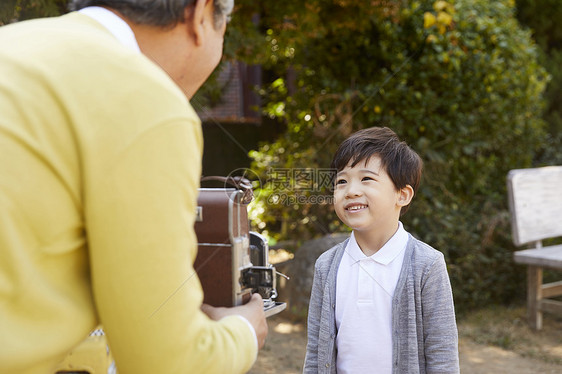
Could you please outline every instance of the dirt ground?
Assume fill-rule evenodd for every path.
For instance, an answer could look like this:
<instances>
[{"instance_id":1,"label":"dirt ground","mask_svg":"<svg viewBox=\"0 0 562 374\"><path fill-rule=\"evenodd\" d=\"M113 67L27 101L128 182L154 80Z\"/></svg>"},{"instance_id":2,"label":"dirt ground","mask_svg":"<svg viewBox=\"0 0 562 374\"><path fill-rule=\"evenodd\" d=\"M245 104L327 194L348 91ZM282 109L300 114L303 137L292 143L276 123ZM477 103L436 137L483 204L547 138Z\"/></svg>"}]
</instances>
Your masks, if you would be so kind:
<instances>
[{"instance_id":1,"label":"dirt ground","mask_svg":"<svg viewBox=\"0 0 562 374\"><path fill-rule=\"evenodd\" d=\"M486 309L471 312L462 317L458 317L460 366L462 374L562 374L562 315L544 314L542 330L537 332L530 329L526 321L526 309L524 305L510 307L504 306L493 306ZM248 374L301 374L306 350L306 324L292 321L287 311L283 311L278 315L268 318L269 331L265 346L259 353L256 363ZM277 263L291 259L293 255L283 250L278 251L270 251L269 258L272 263Z\"/></svg>"},{"instance_id":2,"label":"dirt ground","mask_svg":"<svg viewBox=\"0 0 562 374\"><path fill-rule=\"evenodd\" d=\"M476 313L458 323L460 340L459 345L461 372L472 374L546 374L562 373L562 318L556 318L545 315L545 328L539 333L531 331L524 322L525 309L520 307L515 309L494 309ZM260 351L257 361L249 374L288 374L301 373L306 349L306 333L304 324L291 322L282 313L268 319L269 332L265 347Z\"/></svg>"}]
</instances>

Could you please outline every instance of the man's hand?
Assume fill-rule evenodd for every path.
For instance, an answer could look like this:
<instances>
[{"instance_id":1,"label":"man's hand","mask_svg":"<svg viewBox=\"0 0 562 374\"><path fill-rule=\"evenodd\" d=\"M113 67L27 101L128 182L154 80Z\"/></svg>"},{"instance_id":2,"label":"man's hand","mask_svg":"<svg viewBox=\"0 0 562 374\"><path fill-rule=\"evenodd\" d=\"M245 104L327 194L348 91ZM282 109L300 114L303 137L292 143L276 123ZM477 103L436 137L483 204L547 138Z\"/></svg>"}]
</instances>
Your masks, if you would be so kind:
<instances>
[{"instance_id":1,"label":"man's hand","mask_svg":"<svg viewBox=\"0 0 562 374\"><path fill-rule=\"evenodd\" d=\"M264 346L266 337L268 332L268 328L264 311L263 310L263 301L261 296L257 293L254 293L248 303L243 305L229 308L223 307L213 307L207 304L201 305L201 310L209 317L213 320L217 321L224 317L231 315L238 315L242 316L248 320L254 328L258 341L258 349L260 349Z\"/></svg>"}]
</instances>

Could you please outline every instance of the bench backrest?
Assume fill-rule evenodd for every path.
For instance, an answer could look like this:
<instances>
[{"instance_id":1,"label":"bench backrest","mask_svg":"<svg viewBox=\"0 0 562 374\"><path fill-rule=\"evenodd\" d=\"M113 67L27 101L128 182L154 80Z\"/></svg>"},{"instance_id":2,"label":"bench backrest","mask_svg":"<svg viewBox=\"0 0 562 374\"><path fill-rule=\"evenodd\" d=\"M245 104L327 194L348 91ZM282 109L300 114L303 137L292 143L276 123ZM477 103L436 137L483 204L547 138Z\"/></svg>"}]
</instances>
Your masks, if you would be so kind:
<instances>
[{"instance_id":1,"label":"bench backrest","mask_svg":"<svg viewBox=\"0 0 562 374\"><path fill-rule=\"evenodd\" d=\"M550 166L546 167L510 170L507 177L507 185L511 217L513 240L517 246L532 242L540 241L544 239L562 236L562 166Z\"/></svg>"}]
</instances>

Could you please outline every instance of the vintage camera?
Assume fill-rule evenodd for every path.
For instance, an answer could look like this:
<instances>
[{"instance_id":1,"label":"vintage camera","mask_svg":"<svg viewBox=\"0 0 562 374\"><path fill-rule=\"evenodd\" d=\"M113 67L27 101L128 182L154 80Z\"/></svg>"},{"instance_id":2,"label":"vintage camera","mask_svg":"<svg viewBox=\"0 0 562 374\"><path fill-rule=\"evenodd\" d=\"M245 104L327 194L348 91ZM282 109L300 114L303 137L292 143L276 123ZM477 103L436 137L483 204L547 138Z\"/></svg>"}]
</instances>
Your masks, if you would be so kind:
<instances>
[{"instance_id":1,"label":"vintage camera","mask_svg":"<svg viewBox=\"0 0 562 374\"><path fill-rule=\"evenodd\" d=\"M248 301L252 293L259 293L264 301L264 309L267 316L273 315L285 309L286 303L276 302L277 293L276 286L276 270L268 261L268 241L260 234L249 230L247 206L251 199L247 188L237 186L240 188L200 188L199 193L195 230L198 241L198 253L194 266L204 290L204 302L213 306L231 307L243 304Z\"/></svg>"}]
</instances>

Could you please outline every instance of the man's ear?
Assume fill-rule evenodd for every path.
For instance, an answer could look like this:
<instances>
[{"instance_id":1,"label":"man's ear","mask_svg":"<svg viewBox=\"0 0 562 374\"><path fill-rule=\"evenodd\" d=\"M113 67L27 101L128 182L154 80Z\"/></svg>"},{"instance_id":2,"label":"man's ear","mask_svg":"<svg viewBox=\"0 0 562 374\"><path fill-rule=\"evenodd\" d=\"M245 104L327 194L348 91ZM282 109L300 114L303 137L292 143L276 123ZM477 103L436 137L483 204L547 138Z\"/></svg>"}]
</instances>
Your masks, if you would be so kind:
<instances>
[{"instance_id":1,"label":"man's ear","mask_svg":"<svg viewBox=\"0 0 562 374\"><path fill-rule=\"evenodd\" d=\"M205 35L204 30L206 19L206 14L205 14L207 6L213 6L212 0L196 0L194 5L185 7L184 12L184 18L187 24L188 28L188 32L192 35L195 44L199 46L203 44ZM211 13L213 10L211 8Z\"/></svg>"},{"instance_id":2,"label":"man's ear","mask_svg":"<svg viewBox=\"0 0 562 374\"><path fill-rule=\"evenodd\" d=\"M414 192L413 188L409 185L406 185L406 186L401 189L400 189L398 198L397 203L398 206L403 207L409 205L412 200L414 196Z\"/></svg>"}]
</instances>

